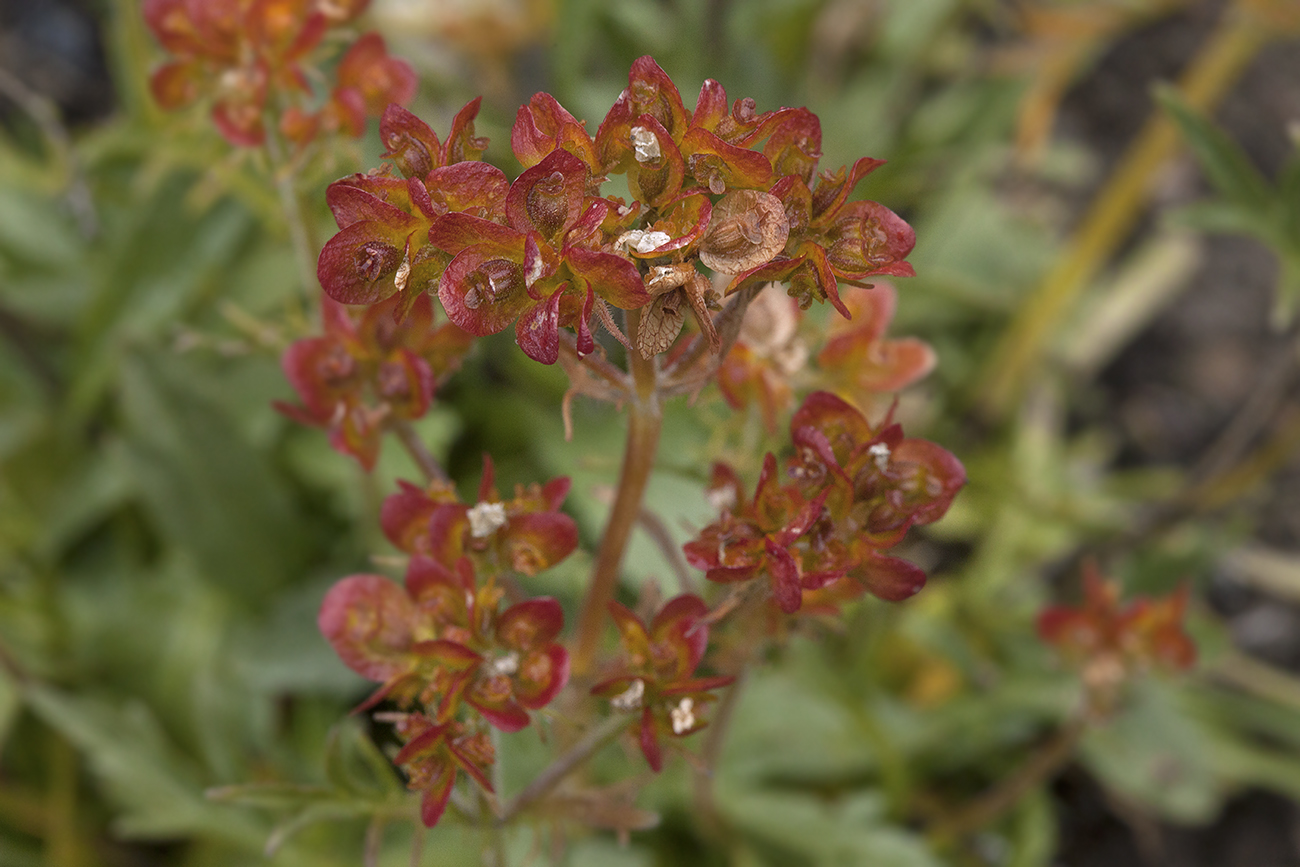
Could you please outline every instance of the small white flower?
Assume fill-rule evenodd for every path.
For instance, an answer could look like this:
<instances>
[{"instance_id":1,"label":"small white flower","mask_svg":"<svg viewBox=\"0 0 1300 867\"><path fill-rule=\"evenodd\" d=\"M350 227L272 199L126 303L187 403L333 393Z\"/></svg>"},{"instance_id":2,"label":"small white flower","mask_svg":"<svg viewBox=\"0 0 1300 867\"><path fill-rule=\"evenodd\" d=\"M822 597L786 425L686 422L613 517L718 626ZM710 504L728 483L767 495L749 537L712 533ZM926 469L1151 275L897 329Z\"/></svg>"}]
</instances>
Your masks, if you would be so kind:
<instances>
[{"instance_id":1,"label":"small white flower","mask_svg":"<svg viewBox=\"0 0 1300 867\"><path fill-rule=\"evenodd\" d=\"M519 668L519 655L513 651L490 662L486 663L486 669L489 676L510 676L516 674Z\"/></svg>"},{"instance_id":2,"label":"small white flower","mask_svg":"<svg viewBox=\"0 0 1300 867\"><path fill-rule=\"evenodd\" d=\"M683 697L677 706L670 710L670 716L674 735L680 735L690 730L695 725L696 721L693 711L693 700L689 697Z\"/></svg>"},{"instance_id":3,"label":"small white flower","mask_svg":"<svg viewBox=\"0 0 1300 867\"><path fill-rule=\"evenodd\" d=\"M657 137L652 130L637 126L630 129L630 135L634 150L636 160L641 163L650 163L658 161L661 156L661 148Z\"/></svg>"},{"instance_id":4,"label":"small white flower","mask_svg":"<svg viewBox=\"0 0 1300 867\"><path fill-rule=\"evenodd\" d=\"M610 701L611 706L618 711L630 711L640 707L645 691L645 683L641 680L636 678L625 691L614 697Z\"/></svg>"},{"instance_id":5,"label":"small white flower","mask_svg":"<svg viewBox=\"0 0 1300 867\"><path fill-rule=\"evenodd\" d=\"M508 521L503 504L499 503L480 502L468 511L467 516L470 523L471 537L478 539L486 538L505 525Z\"/></svg>"},{"instance_id":6,"label":"small white flower","mask_svg":"<svg viewBox=\"0 0 1300 867\"><path fill-rule=\"evenodd\" d=\"M735 489L729 485L706 490L705 495L706 501L716 512L730 512L737 504L737 498Z\"/></svg>"},{"instance_id":7,"label":"small white flower","mask_svg":"<svg viewBox=\"0 0 1300 867\"><path fill-rule=\"evenodd\" d=\"M886 470L891 456L891 452L888 446L883 443L877 443L869 447L868 454L873 457L877 467L882 472Z\"/></svg>"},{"instance_id":8,"label":"small white flower","mask_svg":"<svg viewBox=\"0 0 1300 867\"><path fill-rule=\"evenodd\" d=\"M631 249L643 254L647 253L669 242L671 238L667 233L660 231L649 231L634 229L621 234L615 242L616 248L625 251Z\"/></svg>"},{"instance_id":9,"label":"small white flower","mask_svg":"<svg viewBox=\"0 0 1300 867\"><path fill-rule=\"evenodd\" d=\"M638 253L648 253L657 248L669 242L671 238L667 233L660 231L651 231L647 232L641 232L642 237L635 243L635 248Z\"/></svg>"}]
</instances>

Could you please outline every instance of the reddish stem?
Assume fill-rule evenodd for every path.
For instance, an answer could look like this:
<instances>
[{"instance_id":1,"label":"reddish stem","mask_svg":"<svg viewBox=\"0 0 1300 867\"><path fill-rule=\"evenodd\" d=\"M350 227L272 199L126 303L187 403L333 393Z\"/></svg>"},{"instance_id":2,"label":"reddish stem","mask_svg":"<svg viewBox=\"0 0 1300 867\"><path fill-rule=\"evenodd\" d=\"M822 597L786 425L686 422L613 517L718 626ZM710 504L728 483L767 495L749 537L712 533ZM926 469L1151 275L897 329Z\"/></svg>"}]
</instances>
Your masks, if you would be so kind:
<instances>
[{"instance_id":1,"label":"reddish stem","mask_svg":"<svg viewBox=\"0 0 1300 867\"><path fill-rule=\"evenodd\" d=\"M577 645L572 662L573 674L580 676L589 672L602 635L608 604L613 598L621 563L632 528L639 518L643 496L655 461L662 421L655 359L643 359L635 350L627 352L634 389L629 405L628 435L619 482L593 570L592 578L579 620ZM641 318L639 310L628 310L627 326L634 345Z\"/></svg>"}]
</instances>

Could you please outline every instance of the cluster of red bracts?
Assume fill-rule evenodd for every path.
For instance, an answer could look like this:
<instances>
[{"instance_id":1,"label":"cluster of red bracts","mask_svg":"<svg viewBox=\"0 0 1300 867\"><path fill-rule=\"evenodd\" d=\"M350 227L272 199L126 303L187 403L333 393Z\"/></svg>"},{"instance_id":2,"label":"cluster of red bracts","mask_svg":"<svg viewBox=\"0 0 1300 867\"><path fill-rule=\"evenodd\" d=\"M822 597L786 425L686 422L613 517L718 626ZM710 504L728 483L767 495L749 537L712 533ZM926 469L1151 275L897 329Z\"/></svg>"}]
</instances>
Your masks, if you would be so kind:
<instances>
[{"instance_id":1,"label":"cluster of red bracts","mask_svg":"<svg viewBox=\"0 0 1300 867\"><path fill-rule=\"evenodd\" d=\"M838 599L867 592L893 602L911 597L925 584L925 572L905 560L881 553L899 543L910 527L938 521L966 480L961 462L940 446L925 440L904 438L901 426L887 419L875 428L855 408L828 392L817 392L809 396L791 419L791 436L797 452L787 461L787 483L779 480L776 457L768 453L753 498L745 501L737 474L723 463L715 466L710 491L722 515L685 546L686 559L713 581L732 584L766 576L770 583L772 599L785 614L801 609L807 596L838 585L830 595Z\"/></svg>"},{"instance_id":2,"label":"cluster of red bracts","mask_svg":"<svg viewBox=\"0 0 1300 867\"><path fill-rule=\"evenodd\" d=\"M427 825L435 824L444 811L458 768L490 791L488 769L493 761L485 723L510 733L530 724L530 712L548 705L568 681L569 655L557 639L563 627L563 612L557 600L545 597L522 600L502 609L505 591L496 579L505 567L531 576L563 559L578 546L576 524L557 510L568 490L567 478L517 491L514 499L502 500L493 487L492 464L487 462L478 502L471 507L459 502L451 486L435 483L424 489L409 484L383 504L383 528L394 544L411 554L403 586L377 574L352 575L337 583L326 596L319 615L319 627L344 662L360 675L383 684L360 707L367 710L385 699L400 708L398 731L407 744L395 761L407 771L411 787L423 791L422 817Z\"/></svg>"},{"instance_id":3,"label":"cluster of red bracts","mask_svg":"<svg viewBox=\"0 0 1300 867\"><path fill-rule=\"evenodd\" d=\"M663 759L660 736L684 737L702 729L707 723L696 714L706 704L714 700L711 691L731 684L735 678L727 676L694 677L708 647L707 605L699 596L681 595L665 603L648 626L633 612L617 602L611 602L609 607L619 630L624 653L617 675L602 680L592 690L592 694L609 699L613 709L623 712L641 711L633 718L632 729L649 766L657 773L662 769Z\"/></svg>"},{"instance_id":4,"label":"cluster of red bracts","mask_svg":"<svg viewBox=\"0 0 1300 867\"><path fill-rule=\"evenodd\" d=\"M383 39L376 33L365 34L352 43L335 68L332 87L320 108L308 109L317 100L311 81L324 77L314 56L331 29L353 22L366 8L371 0L143 0L144 19L160 44L176 58L155 70L150 83L154 97L165 110L180 109L206 97L212 100L212 120L221 134L236 146L257 147L265 141L267 109L278 112L283 102L291 103L278 117L279 131L289 140L302 145L321 132L342 132L356 138L364 132L367 117L377 116L389 103L404 103L414 95L417 79L409 65L388 55Z\"/></svg>"},{"instance_id":5,"label":"cluster of red bracts","mask_svg":"<svg viewBox=\"0 0 1300 867\"><path fill-rule=\"evenodd\" d=\"M1153 598L1139 597L1121 605L1120 585L1103 577L1094 561L1086 560L1082 572L1083 601L1079 606L1056 605L1044 609L1038 618L1038 632L1043 641L1056 647L1067 661L1078 669L1087 692L1088 710L1104 715L1112 709L1125 685L1135 676L1151 669L1180 670L1190 668L1197 658L1196 646L1183 628L1189 592L1186 585L1166 596Z\"/></svg>"},{"instance_id":6,"label":"cluster of red bracts","mask_svg":"<svg viewBox=\"0 0 1300 867\"><path fill-rule=\"evenodd\" d=\"M524 171L512 184L501 171L478 160L487 143L472 134L477 100L461 111L445 144L424 122L395 105L381 119L381 135L400 177L389 168L340 180L330 187L329 202L341 231L324 246L317 273L328 295L345 304L373 304L396 293L406 300L435 291L453 323L478 336L500 332L514 322L517 341L526 354L544 364L558 360L560 327L574 329L578 354L593 352L592 316L614 329L606 304L626 310L671 303L679 289L703 296L695 263L732 277L727 293L758 283L785 281L802 306L827 298L847 316L836 282L914 273L905 259L915 242L911 227L887 209L873 202L847 200L855 185L881 162L869 158L813 181L820 152L821 129L815 115L803 108L755 113L753 100L738 100L729 112L721 84L705 81L694 113L686 111L676 87L648 56L634 62L625 90L593 137L549 95L539 94L519 110L510 141ZM600 195L600 183L615 173L626 173L634 202ZM638 343L646 356L668 348L677 331Z\"/></svg>"},{"instance_id":7,"label":"cluster of red bracts","mask_svg":"<svg viewBox=\"0 0 1300 867\"><path fill-rule=\"evenodd\" d=\"M718 82L705 82L693 113L686 110L675 86L650 58L641 58L594 137L549 95L539 94L519 110L510 141L524 171L514 180L480 158L488 143L474 134L478 100L459 111L445 140L398 104L385 109L379 128L390 166L332 183L326 198L340 229L319 255L318 276L328 298L325 336L294 343L282 362L304 405L286 412L329 430L335 446L371 465L386 419L417 419L428 407L434 383L456 365L470 337L499 333L514 323L517 344L536 362L558 361L564 328L574 331L568 352L596 352L592 317L646 359L670 348L680 332L687 302L716 351L720 344L708 311L718 303L707 271L730 276L724 293L783 281L798 308L824 299L849 316L836 286L880 275L910 275L911 227L880 204L848 200L856 184L880 163L870 159L818 177L821 134L817 117L803 108L757 113L751 99L729 103ZM430 826L442 815L460 771L489 790L493 753L487 727L516 732L561 691L569 675L559 603L547 597L504 604L506 571L530 576L559 562L578 546L576 526L559 509L569 489L566 478L499 497L488 461L476 504L462 503L449 483L406 484L385 502L380 520L388 540L410 556L403 586L377 575L351 575L332 588L320 611L319 626L347 666L382 685L362 707L390 701L403 747L396 759L423 794L423 819ZM790 483L782 485L770 455L752 502L743 506L736 474L720 467L714 486L732 505L685 551L713 580L740 581L766 575L780 611L793 612L838 582L894 600L915 593L925 578L914 566L880 553L899 542L910 526L937 520L965 480L960 463L934 444L908 439L888 420L877 429L836 397L818 392L795 414ZM705 726L701 711L732 678L698 675L716 614L696 595L671 598L647 623L621 604L610 604L624 650L591 691L624 714L652 770L663 767L663 738L687 736ZM879 360L887 314L880 311L843 351L869 351L897 380L923 375L929 357ZM638 334L621 335L608 307L644 309ZM601 195L601 183L614 173L626 174L633 202ZM431 297L436 294L452 323L434 331ZM359 320L342 310L343 304L368 306Z\"/></svg>"},{"instance_id":8,"label":"cluster of red bracts","mask_svg":"<svg viewBox=\"0 0 1300 867\"><path fill-rule=\"evenodd\" d=\"M385 427L394 420L412 421L421 418L430 408L437 385L457 369L474 338L450 323L434 326L432 300L425 297L415 299L404 316L397 309L397 299L371 306L356 318L341 304L323 298L324 334L292 343L281 358L283 371L303 403L299 406L276 402L279 410L300 423L328 429L333 448L356 459L367 470L372 469L377 459Z\"/></svg>"}]
</instances>

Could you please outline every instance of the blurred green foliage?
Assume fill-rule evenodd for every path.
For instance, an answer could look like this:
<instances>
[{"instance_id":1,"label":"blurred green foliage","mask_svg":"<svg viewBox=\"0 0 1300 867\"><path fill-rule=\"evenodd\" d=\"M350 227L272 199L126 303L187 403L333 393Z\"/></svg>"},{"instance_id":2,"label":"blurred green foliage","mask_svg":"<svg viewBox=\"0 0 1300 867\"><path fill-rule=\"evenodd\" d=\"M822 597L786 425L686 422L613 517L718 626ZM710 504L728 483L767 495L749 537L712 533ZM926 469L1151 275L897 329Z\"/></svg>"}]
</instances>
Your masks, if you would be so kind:
<instances>
[{"instance_id":1,"label":"blurred green foliage","mask_svg":"<svg viewBox=\"0 0 1300 867\"><path fill-rule=\"evenodd\" d=\"M140 91L155 55L131 1L119 0L103 18L120 101L115 115L59 151L30 128L0 142L0 860L11 867L149 864L212 867L258 863L270 840L274 865L359 865L368 815L387 815L381 864L406 864L413 831L402 782L346 710L367 692L315 631L315 611L327 586L383 549L375 518L379 499L416 468L390 448L372 478L269 408L290 393L278 370L278 348L304 332L294 260L264 165L230 152L199 116L163 117ZM1042 782L1023 792L967 846L927 835L927 822L1008 778L1076 710L1080 689L1033 634L1034 616L1051 594L1046 578L1087 550L1106 550L1185 484L1179 468L1117 467L1114 442L1094 413L1095 387L1053 359L1006 426L974 425L966 412L990 346L1060 251L1070 199L1095 182L1093 158L1081 145L1053 144L1029 167L1014 163L1011 143L1026 76L989 73L990 46L1016 35L994 4L937 0L890 4L773 0L746 3L560 0L547 27L510 61L461 58L471 74L491 61L517 90L488 102L481 127L502 161L517 100L546 88L593 128L624 85L630 60L650 52L692 100L693 83L711 77L763 108L806 103L823 120L825 167L868 154L890 159L865 189L915 225L917 278L903 286L895 333L920 335L938 349L939 370L904 406L910 430L944 444L966 462L971 481L948 517L908 553L932 570L931 586L903 607L863 603L838 633L796 639L749 677L715 779L718 826L695 823L689 767L679 760L636 801L663 821L624 845L568 827L565 865L1050 865L1058 855L1056 807ZM1145 682L1117 717L1083 736L1076 764L1125 802L1175 823L1209 823L1232 794L1257 786L1300 799L1300 682L1238 655L1207 605L1195 604L1192 623L1203 656L1200 671L1175 682ZM493 454L504 487L569 474L575 483L568 505L591 545L600 529L624 434L615 410L578 402L572 443L559 422L562 375L526 361L505 338L486 340L419 430L467 491L477 484L481 453ZM1218 196L1181 216L1198 229L1254 235L1283 262L1279 306L1289 317L1300 285L1300 157L1271 184L1223 133L1167 91L1162 95ZM648 504L682 542L709 514L700 494L710 460L723 455L751 474L770 442L755 414L731 414L707 391L697 407L671 406ZM1202 588L1222 552L1249 539L1250 526L1189 513L1111 563L1130 588L1158 594L1187 579ZM420 864L465 865L479 857L479 831L449 824L436 830ZM349 151L313 166L310 222L324 234L323 182L376 163L373 134L365 157ZM445 117L471 93L468 81L431 72L417 114ZM580 553L536 585L576 607L590 560ZM532 728L514 736L507 782L517 787L545 761ZM639 537L629 554L628 583L672 580L661 553ZM510 863L524 863L562 838L547 826L509 838ZM627 757L611 749L596 762L596 779L623 778ZM521 68L545 70L540 82L510 79Z\"/></svg>"}]
</instances>

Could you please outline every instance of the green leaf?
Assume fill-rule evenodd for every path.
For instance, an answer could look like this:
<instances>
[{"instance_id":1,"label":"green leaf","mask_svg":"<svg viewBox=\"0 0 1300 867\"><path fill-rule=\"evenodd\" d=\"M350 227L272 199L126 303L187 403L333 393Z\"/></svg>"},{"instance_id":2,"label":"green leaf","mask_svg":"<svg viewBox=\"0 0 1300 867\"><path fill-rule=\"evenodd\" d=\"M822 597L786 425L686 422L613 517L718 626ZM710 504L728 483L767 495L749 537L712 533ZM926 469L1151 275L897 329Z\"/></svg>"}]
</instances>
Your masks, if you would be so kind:
<instances>
[{"instance_id":1,"label":"green leaf","mask_svg":"<svg viewBox=\"0 0 1300 867\"><path fill-rule=\"evenodd\" d=\"M326 776L338 790L357 794L373 800L393 799L405 791L393 764L377 747L355 717L349 717L337 725L332 731L326 748L325 761Z\"/></svg>"},{"instance_id":2,"label":"green leaf","mask_svg":"<svg viewBox=\"0 0 1300 867\"><path fill-rule=\"evenodd\" d=\"M182 358L161 353L132 355L123 372L122 394L128 430L122 446L148 511L166 540L187 552L206 579L245 601L259 601L297 577L304 555L304 537L287 492L265 454L255 449L227 417L187 385L188 378L213 374L193 369Z\"/></svg>"},{"instance_id":3,"label":"green leaf","mask_svg":"<svg viewBox=\"0 0 1300 867\"><path fill-rule=\"evenodd\" d=\"M1222 794L1212 758L1215 742L1211 732L1196 720L1188 716L1173 687L1150 678L1135 686L1131 704L1105 725L1091 729L1081 743L1080 755L1085 765L1106 786L1176 821L1192 823L1208 821L1219 807Z\"/></svg>"},{"instance_id":4,"label":"green leaf","mask_svg":"<svg viewBox=\"0 0 1300 867\"><path fill-rule=\"evenodd\" d=\"M1215 125L1187 104L1175 88L1165 85L1156 87L1154 96L1178 127L1210 181L1224 197L1246 209L1263 212L1273 208L1273 197L1267 182L1237 145Z\"/></svg>"},{"instance_id":5,"label":"green leaf","mask_svg":"<svg viewBox=\"0 0 1300 867\"><path fill-rule=\"evenodd\" d=\"M28 706L49 726L62 734L81 751L112 802L120 809L114 823L118 834L161 840L196 835L211 836L258 850L266 830L247 813L210 804L203 797L203 782L198 768L171 743L148 708L140 703L72 694L41 686L28 686L23 694Z\"/></svg>"},{"instance_id":6,"label":"green leaf","mask_svg":"<svg viewBox=\"0 0 1300 867\"><path fill-rule=\"evenodd\" d=\"M205 795L211 801L265 809L298 809L313 805L336 802L340 801L338 790L329 787L284 783L251 783L216 787L206 790Z\"/></svg>"},{"instance_id":7,"label":"green leaf","mask_svg":"<svg viewBox=\"0 0 1300 867\"><path fill-rule=\"evenodd\" d=\"M1171 221L1174 225L1186 227L1209 233L1242 235L1266 240L1276 236L1276 222L1269 213L1228 201L1218 200L1193 204L1177 210L1171 216Z\"/></svg>"},{"instance_id":8,"label":"green leaf","mask_svg":"<svg viewBox=\"0 0 1300 867\"><path fill-rule=\"evenodd\" d=\"M884 814L882 799L874 793L856 794L832 800L755 788L725 789L719 787L718 806L735 827L763 847L775 849L783 855L778 863L795 863L800 857L815 865L838 867L842 865L871 865L875 867L937 867L940 863L917 835L889 823Z\"/></svg>"},{"instance_id":9,"label":"green leaf","mask_svg":"<svg viewBox=\"0 0 1300 867\"><path fill-rule=\"evenodd\" d=\"M22 706L20 689L18 685L6 670L0 670L0 750L2 750L8 741L10 733Z\"/></svg>"},{"instance_id":10,"label":"green leaf","mask_svg":"<svg viewBox=\"0 0 1300 867\"><path fill-rule=\"evenodd\" d=\"M92 409L115 380L120 362L130 346L156 345L209 293L215 293L224 282L222 278L252 237L254 223L248 212L226 201L197 216L184 202L191 180L177 175L167 180L148 201L126 201L104 215L105 232L94 252L92 267L95 287L93 297L80 306L70 402L82 414Z\"/></svg>"},{"instance_id":11,"label":"green leaf","mask_svg":"<svg viewBox=\"0 0 1300 867\"><path fill-rule=\"evenodd\" d=\"M1052 799L1045 790L1040 789L1022 799L1015 811L1011 829L1014 854L1008 862L1008 867L1049 867L1054 861L1058 843L1057 822Z\"/></svg>"}]
</instances>

